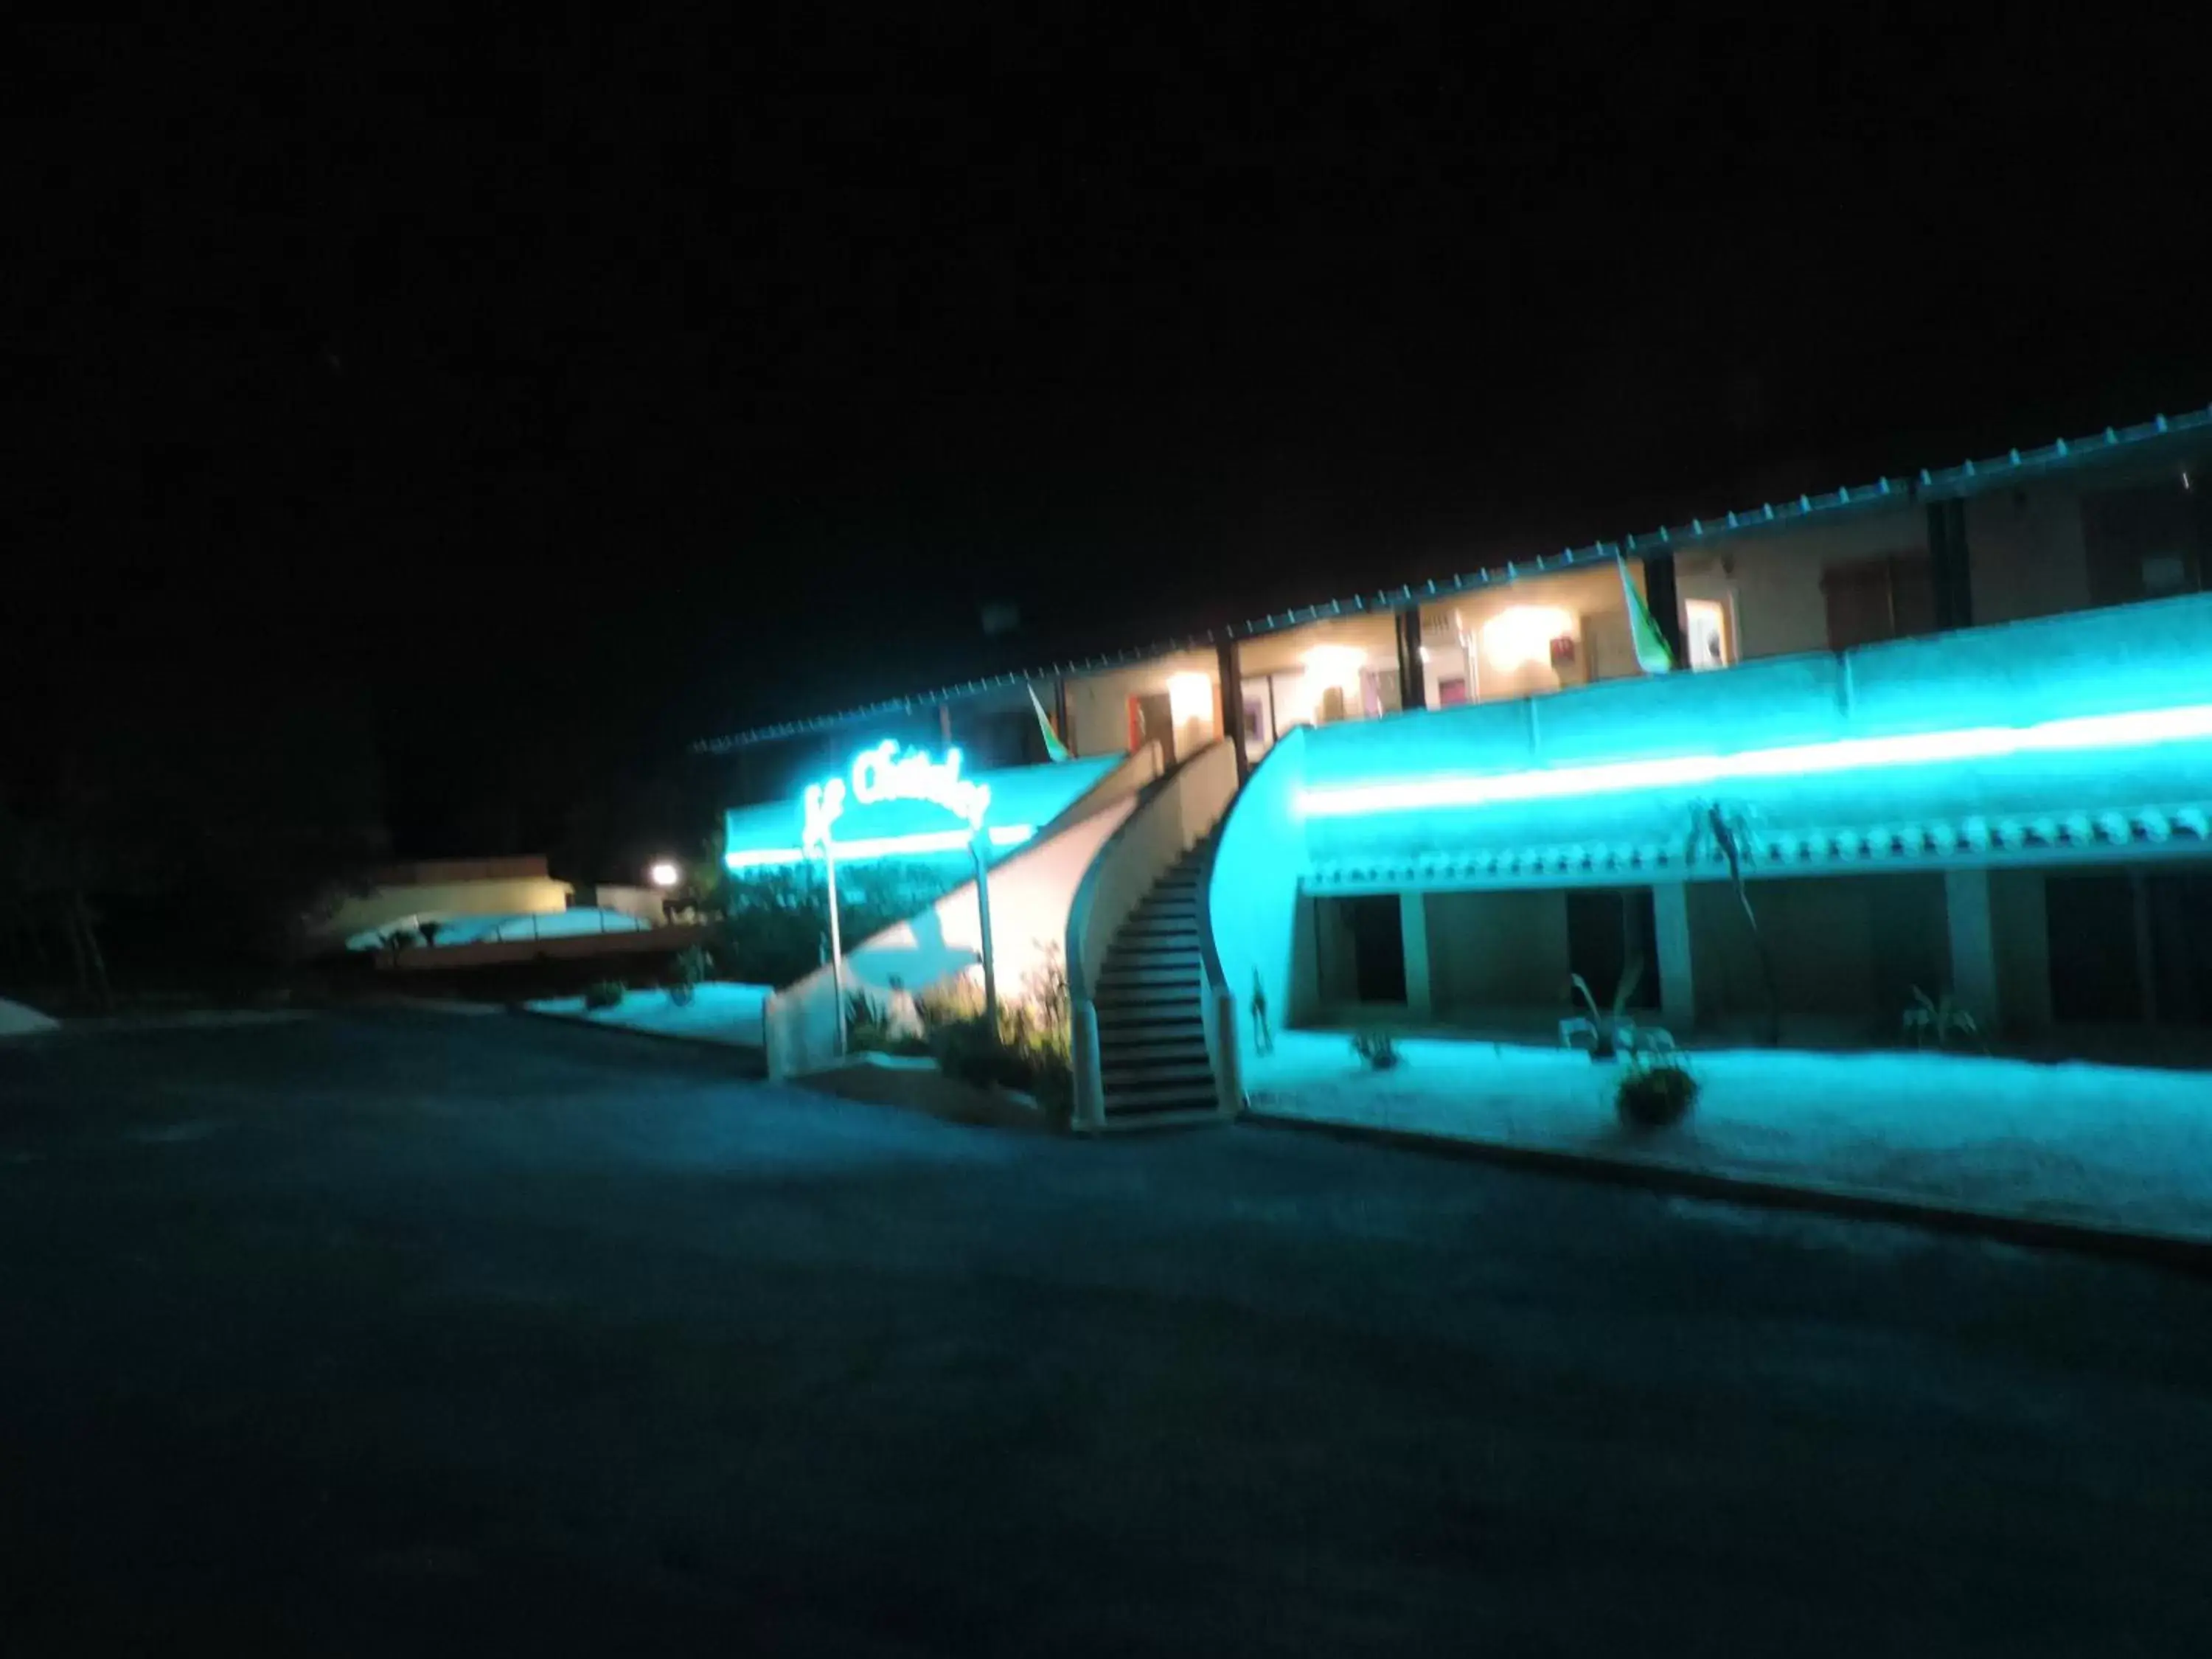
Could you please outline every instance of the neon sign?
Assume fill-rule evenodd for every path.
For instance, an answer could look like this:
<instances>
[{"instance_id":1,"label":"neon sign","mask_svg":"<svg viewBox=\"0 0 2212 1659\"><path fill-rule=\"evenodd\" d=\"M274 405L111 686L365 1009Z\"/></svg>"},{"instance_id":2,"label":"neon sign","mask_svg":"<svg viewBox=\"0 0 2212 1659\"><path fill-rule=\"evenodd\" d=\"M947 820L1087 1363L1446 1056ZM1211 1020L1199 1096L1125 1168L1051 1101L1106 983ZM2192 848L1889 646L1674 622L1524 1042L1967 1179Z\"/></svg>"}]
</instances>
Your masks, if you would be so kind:
<instances>
[{"instance_id":1,"label":"neon sign","mask_svg":"<svg viewBox=\"0 0 2212 1659\"><path fill-rule=\"evenodd\" d=\"M1848 738L1727 754L1706 754L1485 775L1462 775L1303 790L1297 800L1308 818L1345 817L1438 808L1464 808L1747 780L1802 777L1886 768L2000 759L2025 755L2132 749L2212 738L2212 703L2156 710L2063 719L2017 727L1983 726L1895 737Z\"/></svg>"},{"instance_id":2,"label":"neon sign","mask_svg":"<svg viewBox=\"0 0 2212 1659\"><path fill-rule=\"evenodd\" d=\"M854 863L871 860L918 858L971 850L974 833L964 830L915 833L897 836L836 841L834 847L840 863ZM725 854L724 863L732 872L792 866L807 862L809 851L798 848L732 850ZM991 826L983 833L991 848L1003 849L1022 845L1036 836L1036 826L1027 823ZM818 856L821 848L817 845L812 854Z\"/></svg>"},{"instance_id":3,"label":"neon sign","mask_svg":"<svg viewBox=\"0 0 2212 1659\"><path fill-rule=\"evenodd\" d=\"M887 739L854 757L847 777L835 777L808 786L802 794L802 850L811 854L824 846L849 802L865 805L892 801L918 801L938 805L966 823L969 833L980 830L992 797L988 786L961 775L963 758L958 748L949 748L941 762L915 749L901 753L895 740Z\"/></svg>"}]
</instances>

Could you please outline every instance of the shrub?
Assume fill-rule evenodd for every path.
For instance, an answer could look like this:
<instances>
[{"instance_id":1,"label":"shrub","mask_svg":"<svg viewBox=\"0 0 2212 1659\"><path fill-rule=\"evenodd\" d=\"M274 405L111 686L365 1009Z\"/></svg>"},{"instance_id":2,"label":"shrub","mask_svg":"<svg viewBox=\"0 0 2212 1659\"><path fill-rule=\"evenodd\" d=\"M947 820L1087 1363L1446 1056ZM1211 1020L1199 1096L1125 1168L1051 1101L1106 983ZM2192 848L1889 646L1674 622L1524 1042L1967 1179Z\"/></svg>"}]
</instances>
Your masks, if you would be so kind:
<instances>
[{"instance_id":1,"label":"shrub","mask_svg":"<svg viewBox=\"0 0 2212 1659\"><path fill-rule=\"evenodd\" d=\"M709 976L713 963L703 945L695 944L677 954L672 962L667 992L670 1001L679 1007L688 1006L694 1000L697 986Z\"/></svg>"},{"instance_id":2,"label":"shrub","mask_svg":"<svg viewBox=\"0 0 2212 1659\"><path fill-rule=\"evenodd\" d=\"M1350 1042L1352 1050L1368 1071L1386 1072L1396 1068L1401 1062L1402 1058L1391 1035L1386 1032L1362 1032L1353 1035Z\"/></svg>"},{"instance_id":3,"label":"shrub","mask_svg":"<svg viewBox=\"0 0 2212 1659\"><path fill-rule=\"evenodd\" d=\"M1924 1047L1932 1037L1939 1048L1948 1048L1954 1035L1980 1041L1980 1028L1973 1015L1958 1004L1953 993L1946 989L1939 998L1932 999L1917 985L1911 989L1916 1003L1904 1013L1903 1024L1905 1032L1913 1037L1917 1047ZM1984 1041L1982 1046L1986 1053L1988 1045Z\"/></svg>"},{"instance_id":4,"label":"shrub","mask_svg":"<svg viewBox=\"0 0 2212 1659\"><path fill-rule=\"evenodd\" d=\"M1000 1081L1008 1061L1008 1052L983 1019L980 1016L932 1025L927 1041L945 1075L981 1087Z\"/></svg>"},{"instance_id":5,"label":"shrub","mask_svg":"<svg viewBox=\"0 0 2212 1659\"><path fill-rule=\"evenodd\" d=\"M915 998L917 1014L926 1029L933 1032L939 1028L980 1019L984 1006L981 985L959 974L919 993Z\"/></svg>"},{"instance_id":6,"label":"shrub","mask_svg":"<svg viewBox=\"0 0 2212 1659\"><path fill-rule=\"evenodd\" d=\"M592 983L585 989L583 1000L586 1010L599 1010L614 1007L621 1004L624 998L626 988L619 980L606 980Z\"/></svg>"},{"instance_id":7,"label":"shrub","mask_svg":"<svg viewBox=\"0 0 2212 1659\"><path fill-rule=\"evenodd\" d=\"M847 1048L849 1052L888 1052L892 1040L886 1012L865 989L856 989L847 994L845 1019Z\"/></svg>"},{"instance_id":8,"label":"shrub","mask_svg":"<svg viewBox=\"0 0 2212 1659\"><path fill-rule=\"evenodd\" d=\"M1009 1023L1007 1011L1001 1009L1001 1030L995 1033L981 1017L933 1026L927 1043L945 1076L979 1087L998 1087L1030 1095L1055 1123L1066 1124L1073 1109L1073 1075L1065 1035L1034 1030L1020 1018L1012 1021L1018 1039L1010 1041L1005 1034Z\"/></svg>"},{"instance_id":9,"label":"shrub","mask_svg":"<svg viewBox=\"0 0 2212 1659\"><path fill-rule=\"evenodd\" d=\"M1066 1033L1071 1025L1072 996L1062 948L1058 943L1045 944L1037 964L1024 977L1022 996L1037 1028Z\"/></svg>"},{"instance_id":10,"label":"shrub","mask_svg":"<svg viewBox=\"0 0 2212 1659\"><path fill-rule=\"evenodd\" d=\"M1613 1059L1623 1045L1623 1037L1634 1025L1627 1012L1643 980L1646 966L1640 953L1632 953L1619 978L1609 1012L1600 1009L1586 978L1578 973L1569 974L1569 988L1588 1010L1586 1024L1592 1038L1591 1055L1594 1060ZM1571 1022L1562 1026L1563 1041L1577 1022Z\"/></svg>"},{"instance_id":11,"label":"shrub","mask_svg":"<svg viewBox=\"0 0 2212 1659\"><path fill-rule=\"evenodd\" d=\"M1615 1106L1622 1122L1636 1127L1665 1127L1677 1123L1687 1115L1697 1097L1701 1085L1678 1056L1669 1050L1653 1054L1632 1049L1628 1054L1628 1066L1615 1091Z\"/></svg>"},{"instance_id":12,"label":"shrub","mask_svg":"<svg viewBox=\"0 0 2212 1659\"><path fill-rule=\"evenodd\" d=\"M828 911L824 884L818 868L789 866L720 875L699 904L701 914L717 917L713 952L718 968L735 977L783 988L812 972L827 959ZM946 890L950 878L943 868L908 862L840 866L839 881L842 937L848 947L916 913Z\"/></svg>"}]
</instances>

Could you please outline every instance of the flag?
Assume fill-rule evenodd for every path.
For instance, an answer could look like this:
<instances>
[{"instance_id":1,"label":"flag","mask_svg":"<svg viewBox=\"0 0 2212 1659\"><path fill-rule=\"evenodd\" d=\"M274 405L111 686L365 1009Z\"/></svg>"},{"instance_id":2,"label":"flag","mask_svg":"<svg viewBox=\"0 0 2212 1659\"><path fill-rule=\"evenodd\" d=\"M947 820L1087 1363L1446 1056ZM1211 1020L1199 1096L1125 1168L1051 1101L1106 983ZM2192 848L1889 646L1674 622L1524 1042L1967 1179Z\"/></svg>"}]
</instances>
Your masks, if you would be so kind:
<instances>
[{"instance_id":1,"label":"flag","mask_svg":"<svg viewBox=\"0 0 2212 1659\"><path fill-rule=\"evenodd\" d=\"M1625 558L1616 558L1624 588L1634 652L1639 668L1648 675L1668 672L1676 665L1670 648L1643 595L1633 580Z\"/></svg>"},{"instance_id":2,"label":"flag","mask_svg":"<svg viewBox=\"0 0 2212 1659\"><path fill-rule=\"evenodd\" d=\"M1049 761L1055 763L1065 761L1072 757L1056 733L1038 698L1035 686L1027 687L1035 711Z\"/></svg>"}]
</instances>

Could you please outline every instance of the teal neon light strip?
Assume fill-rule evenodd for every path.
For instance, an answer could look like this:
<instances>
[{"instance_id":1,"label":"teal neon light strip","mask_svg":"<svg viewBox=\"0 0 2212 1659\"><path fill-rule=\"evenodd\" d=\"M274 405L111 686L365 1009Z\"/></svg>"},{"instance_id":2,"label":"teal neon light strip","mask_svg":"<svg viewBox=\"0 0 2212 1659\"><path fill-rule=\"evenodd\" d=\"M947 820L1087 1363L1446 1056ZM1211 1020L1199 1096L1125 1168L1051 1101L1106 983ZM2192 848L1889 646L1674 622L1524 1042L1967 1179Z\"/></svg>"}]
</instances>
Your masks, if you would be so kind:
<instances>
[{"instance_id":1,"label":"teal neon light strip","mask_svg":"<svg viewBox=\"0 0 2212 1659\"><path fill-rule=\"evenodd\" d=\"M973 838L973 832L965 829L832 842L839 862L853 862L966 850ZM820 855L795 848L728 852L725 856L726 867L734 872L804 863ZM1034 824L994 826L984 831L991 846L1003 848L1021 845L1036 834Z\"/></svg>"},{"instance_id":2,"label":"teal neon light strip","mask_svg":"<svg viewBox=\"0 0 2212 1659\"><path fill-rule=\"evenodd\" d=\"M1313 788L1299 793L1298 807L1307 817L1327 818L1562 799L1735 781L1832 775L1863 770L2006 758L2027 755L2138 748L2212 738L2212 703L2143 712L2070 718L2017 727L1983 726L1899 737L1849 738L1727 754L1705 754L1490 775L1449 775L1407 781Z\"/></svg>"}]
</instances>

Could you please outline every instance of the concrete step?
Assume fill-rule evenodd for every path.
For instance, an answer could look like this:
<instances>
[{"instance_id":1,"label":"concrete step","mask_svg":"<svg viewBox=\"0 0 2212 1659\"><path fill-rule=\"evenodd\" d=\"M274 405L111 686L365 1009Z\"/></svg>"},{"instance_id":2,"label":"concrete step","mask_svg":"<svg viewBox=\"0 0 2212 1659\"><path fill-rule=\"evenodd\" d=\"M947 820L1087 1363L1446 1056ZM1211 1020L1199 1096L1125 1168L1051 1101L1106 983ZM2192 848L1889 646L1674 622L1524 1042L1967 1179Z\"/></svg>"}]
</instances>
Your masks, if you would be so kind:
<instances>
[{"instance_id":1,"label":"concrete step","mask_svg":"<svg viewBox=\"0 0 2212 1659\"><path fill-rule=\"evenodd\" d=\"M1195 984L1169 983L1156 985L1127 985L1101 990L1094 1002L1102 1017L1109 1010L1119 1012L1143 1011L1155 1018L1164 1014L1182 1014L1187 1008L1189 1018L1200 1018L1199 992Z\"/></svg>"},{"instance_id":2,"label":"concrete step","mask_svg":"<svg viewBox=\"0 0 2212 1659\"><path fill-rule=\"evenodd\" d=\"M1107 966L1127 956L1186 957L1195 963L1202 955L1201 945L1194 932L1186 930L1179 933L1163 933L1132 937L1125 933L1117 937L1108 951Z\"/></svg>"},{"instance_id":3,"label":"concrete step","mask_svg":"<svg viewBox=\"0 0 2212 1659\"><path fill-rule=\"evenodd\" d=\"M1101 975L1097 990L1102 995L1115 986L1172 984L1188 987L1197 995L1200 981L1200 965L1194 955L1187 959L1166 958L1156 961L1133 961L1122 963L1109 963Z\"/></svg>"},{"instance_id":4,"label":"concrete step","mask_svg":"<svg viewBox=\"0 0 2212 1659\"><path fill-rule=\"evenodd\" d=\"M1140 913L1132 916L1115 935L1115 943L1123 939L1168 933L1177 933L1196 937L1200 928L1199 919L1192 914Z\"/></svg>"},{"instance_id":5,"label":"concrete step","mask_svg":"<svg viewBox=\"0 0 2212 1659\"><path fill-rule=\"evenodd\" d=\"M1203 1034L1203 1012L1194 994L1186 1000L1164 1003L1096 1004L1101 1029L1139 1026L1155 1028L1162 1038L1181 1035L1185 1030Z\"/></svg>"},{"instance_id":6,"label":"concrete step","mask_svg":"<svg viewBox=\"0 0 2212 1659\"><path fill-rule=\"evenodd\" d=\"M1168 1109L1107 1115L1099 1127L1102 1133L1131 1134L1218 1125L1228 1121L1216 1107L1210 1106L1184 1109Z\"/></svg>"},{"instance_id":7,"label":"concrete step","mask_svg":"<svg viewBox=\"0 0 2212 1659\"><path fill-rule=\"evenodd\" d=\"M1165 1085L1120 1091L1106 1090L1103 1102L1106 1116L1148 1115L1169 1112L1217 1110L1218 1102L1210 1087L1200 1091L1186 1085Z\"/></svg>"},{"instance_id":8,"label":"concrete step","mask_svg":"<svg viewBox=\"0 0 2212 1659\"><path fill-rule=\"evenodd\" d=\"M1102 1037L1102 1068L1109 1071L1120 1066L1175 1064L1210 1065L1202 1033L1185 1038L1146 1040L1134 1034L1127 1041L1109 1042Z\"/></svg>"},{"instance_id":9,"label":"concrete step","mask_svg":"<svg viewBox=\"0 0 2212 1659\"><path fill-rule=\"evenodd\" d=\"M1125 922L1119 933L1115 933L1108 952L1118 951L1129 945L1182 945L1193 951L1199 947L1199 924L1191 921L1177 921L1170 915L1161 915L1160 920L1149 922Z\"/></svg>"},{"instance_id":10,"label":"concrete step","mask_svg":"<svg viewBox=\"0 0 2212 1659\"><path fill-rule=\"evenodd\" d=\"M1101 1073L1104 1096L1109 1101L1139 1091L1180 1089L1194 1093L1207 1093L1214 1086L1212 1069L1202 1063L1196 1066L1159 1066L1120 1071L1109 1067Z\"/></svg>"}]
</instances>

